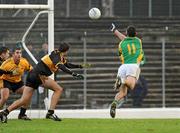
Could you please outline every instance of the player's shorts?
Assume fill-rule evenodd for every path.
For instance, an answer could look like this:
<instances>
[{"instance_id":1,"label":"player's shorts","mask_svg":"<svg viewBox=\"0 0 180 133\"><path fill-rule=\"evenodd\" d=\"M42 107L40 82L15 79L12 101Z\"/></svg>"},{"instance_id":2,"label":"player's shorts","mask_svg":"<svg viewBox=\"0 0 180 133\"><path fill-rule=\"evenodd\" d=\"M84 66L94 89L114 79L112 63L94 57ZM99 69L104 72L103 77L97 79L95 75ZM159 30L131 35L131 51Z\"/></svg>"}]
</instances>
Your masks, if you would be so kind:
<instances>
[{"instance_id":1,"label":"player's shorts","mask_svg":"<svg viewBox=\"0 0 180 133\"><path fill-rule=\"evenodd\" d=\"M8 80L3 80L3 85L4 87L2 88L7 88L13 91L13 92L17 92L15 91L17 90L24 86L24 83L21 81L16 83L7 81Z\"/></svg>"},{"instance_id":2,"label":"player's shorts","mask_svg":"<svg viewBox=\"0 0 180 133\"><path fill-rule=\"evenodd\" d=\"M42 83L42 81L41 80L38 72L34 70L31 70L28 74L26 80L26 86L28 86L34 89L37 89Z\"/></svg>"},{"instance_id":3,"label":"player's shorts","mask_svg":"<svg viewBox=\"0 0 180 133\"><path fill-rule=\"evenodd\" d=\"M138 64L123 64L119 67L117 77L120 77L121 78L121 82L124 83L125 83L126 78L129 76L135 77L137 81L139 78L140 72L140 68Z\"/></svg>"}]
</instances>

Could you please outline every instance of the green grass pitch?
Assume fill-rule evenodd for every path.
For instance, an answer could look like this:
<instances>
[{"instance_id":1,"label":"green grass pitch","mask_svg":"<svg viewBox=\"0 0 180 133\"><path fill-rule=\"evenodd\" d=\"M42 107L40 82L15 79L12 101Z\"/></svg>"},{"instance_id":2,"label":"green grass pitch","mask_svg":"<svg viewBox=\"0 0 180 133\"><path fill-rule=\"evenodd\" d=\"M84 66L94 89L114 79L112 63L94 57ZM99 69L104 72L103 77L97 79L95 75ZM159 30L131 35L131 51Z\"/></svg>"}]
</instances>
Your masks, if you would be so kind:
<instances>
[{"instance_id":1,"label":"green grass pitch","mask_svg":"<svg viewBox=\"0 0 180 133\"><path fill-rule=\"evenodd\" d=\"M64 119L60 122L56 122L51 120L43 119L34 119L31 121L14 120L16 119L12 120L8 120L8 124L0 123L0 133L180 133L180 119Z\"/></svg>"}]
</instances>

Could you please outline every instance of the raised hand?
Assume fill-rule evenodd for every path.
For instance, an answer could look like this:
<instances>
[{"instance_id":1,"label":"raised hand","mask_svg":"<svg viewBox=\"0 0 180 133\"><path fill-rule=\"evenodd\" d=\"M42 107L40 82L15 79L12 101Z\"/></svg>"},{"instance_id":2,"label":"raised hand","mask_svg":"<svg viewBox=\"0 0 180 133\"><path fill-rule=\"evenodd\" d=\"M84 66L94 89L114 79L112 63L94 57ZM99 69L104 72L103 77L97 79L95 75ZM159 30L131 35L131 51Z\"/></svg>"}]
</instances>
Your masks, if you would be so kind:
<instances>
[{"instance_id":1,"label":"raised hand","mask_svg":"<svg viewBox=\"0 0 180 133\"><path fill-rule=\"evenodd\" d=\"M116 27L114 23L112 23L110 27L110 31L112 31L114 33L116 29Z\"/></svg>"}]
</instances>

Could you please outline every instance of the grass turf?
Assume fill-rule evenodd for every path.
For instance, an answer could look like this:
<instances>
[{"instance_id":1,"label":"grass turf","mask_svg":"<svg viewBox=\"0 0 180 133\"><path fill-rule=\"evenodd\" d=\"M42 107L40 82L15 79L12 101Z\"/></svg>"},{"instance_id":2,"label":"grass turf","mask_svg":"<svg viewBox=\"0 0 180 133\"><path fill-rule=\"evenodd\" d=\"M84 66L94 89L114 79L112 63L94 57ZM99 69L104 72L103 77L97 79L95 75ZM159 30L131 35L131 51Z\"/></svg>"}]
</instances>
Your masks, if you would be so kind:
<instances>
[{"instance_id":1,"label":"grass turf","mask_svg":"<svg viewBox=\"0 0 180 133\"><path fill-rule=\"evenodd\" d=\"M60 122L56 122L51 120L43 119L33 119L32 121L12 120L8 120L8 124L0 123L0 133L58 133L56 132L65 133L117 133L115 132L122 133L179 133L180 131L180 119L64 119Z\"/></svg>"}]
</instances>

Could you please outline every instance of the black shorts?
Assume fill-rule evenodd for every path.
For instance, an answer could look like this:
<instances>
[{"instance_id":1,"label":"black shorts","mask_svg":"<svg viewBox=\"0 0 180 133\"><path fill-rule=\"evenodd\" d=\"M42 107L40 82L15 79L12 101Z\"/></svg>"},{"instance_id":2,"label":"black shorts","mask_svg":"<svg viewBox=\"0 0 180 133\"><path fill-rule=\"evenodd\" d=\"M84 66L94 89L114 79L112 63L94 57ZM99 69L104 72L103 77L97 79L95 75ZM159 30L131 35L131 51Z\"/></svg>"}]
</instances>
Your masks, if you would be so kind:
<instances>
[{"instance_id":1,"label":"black shorts","mask_svg":"<svg viewBox=\"0 0 180 133\"><path fill-rule=\"evenodd\" d=\"M15 91L19 89L23 86L24 86L24 83L21 81L16 83L7 81L8 80L3 80L3 84L4 88L7 88L13 91L13 92L17 92Z\"/></svg>"},{"instance_id":2,"label":"black shorts","mask_svg":"<svg viewBox=\"0 0 180 133\"><path fill-rule=\"evenodd\" d=\"M34 70L31 70L28 74L26 80L26 86L32 87L33 89L37 89L42 83L42 82L39 76L39 73Z\"/></svg>"}]
</instances>

